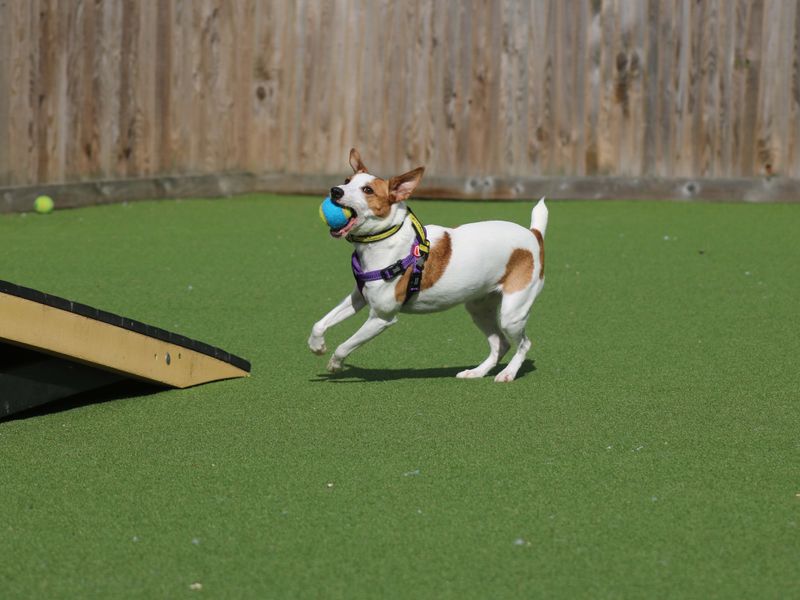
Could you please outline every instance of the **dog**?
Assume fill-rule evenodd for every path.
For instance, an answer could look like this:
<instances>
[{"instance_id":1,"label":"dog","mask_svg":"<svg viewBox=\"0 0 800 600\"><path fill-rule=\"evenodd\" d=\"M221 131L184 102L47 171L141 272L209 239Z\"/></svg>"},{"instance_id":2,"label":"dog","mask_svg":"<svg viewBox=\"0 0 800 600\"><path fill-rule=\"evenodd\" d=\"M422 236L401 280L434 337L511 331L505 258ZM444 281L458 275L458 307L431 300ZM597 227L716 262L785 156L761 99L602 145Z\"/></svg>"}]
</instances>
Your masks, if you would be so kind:
<instances>
[{"instance_id":1,"label":"dog","mask_svg":"<svg viewBox=\"0 0 800 600\"><path fill-rule=\"evenodd\" d=\"M351 210L352 214L345 226L330 232L333 237L346 239L354 244L353 269L357 282L352 292L312 327L307 346L318 356L326 353L325 332L369 305L369 317L359 330L335 349L327 365L329 372L341 371L345 359L355 350L395 323L399 313L432 313L464 304L473 321L487 338L490 350L488 357L476 367L459 372L456 377L466 379L483 377L493 369L514 344L517 350L509 362L495 377L496 382L509 382L514 380L531 346L525 330L532 304L544 287L544 240L549 213L543 198L533 207L530 230L507 221L484 221L451 228L432 225L423 228L406 204L423 176L424 166L386 180L370 175L356 148L350 150L349 161L354 175L330 190L333 202Z\"/></svg>"}]
</instances>

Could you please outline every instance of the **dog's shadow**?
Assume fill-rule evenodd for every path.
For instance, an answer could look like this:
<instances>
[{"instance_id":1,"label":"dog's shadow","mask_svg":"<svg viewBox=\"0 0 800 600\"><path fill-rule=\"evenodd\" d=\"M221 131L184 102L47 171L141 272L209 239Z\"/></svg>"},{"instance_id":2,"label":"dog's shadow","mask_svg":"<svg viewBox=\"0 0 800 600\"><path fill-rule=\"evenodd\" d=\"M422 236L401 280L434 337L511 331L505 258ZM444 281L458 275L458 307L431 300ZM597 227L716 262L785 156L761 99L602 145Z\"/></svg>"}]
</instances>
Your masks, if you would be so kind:
<instances>
[{"instance_id":1,"label":"dog's shadow","mask_svg":"<svg viewBox=\"0 0 800 600\"><path fill-rule=\"evenodd\" d=\"M321 373L310 382L333 383L348 383L381 382L399 380L422 379L454 378L458 372L474 367L474 365L415 369L411 368L403 369L374 369L355 366L346 364L343 370L335 373ZM526 359L518 371L516 380L536 370L534 360ZM491 378L502 370L505 365L497 365L485 378Z\"/></svg>"}]
</instances>

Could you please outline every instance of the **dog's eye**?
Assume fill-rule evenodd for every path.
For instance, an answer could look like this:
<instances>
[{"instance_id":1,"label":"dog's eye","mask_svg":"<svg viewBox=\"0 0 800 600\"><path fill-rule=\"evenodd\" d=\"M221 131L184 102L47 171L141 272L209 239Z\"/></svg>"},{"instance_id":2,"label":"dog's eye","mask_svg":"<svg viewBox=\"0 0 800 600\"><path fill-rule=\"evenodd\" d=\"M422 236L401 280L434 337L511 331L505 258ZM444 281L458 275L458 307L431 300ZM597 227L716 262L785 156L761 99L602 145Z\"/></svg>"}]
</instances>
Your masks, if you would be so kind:
<instances>
[{"instance_id":1,"label":"dog's eye","mask_svg":"<svg viewBox=\"0 0 800 600\"><path fill-rule=\"evenodd\" d=\"M351 178L347 178L344 180L344 184L346 185L349 184L351 180L349 179Z\"/></svg>"},{"instance_id":2,"label":"dog's eye","mask_svg":"<svg viewBox=\"0 0 800 600\"><path fill-rule=\"evenodd\" d=\"M368 195L372 195L374 192L372 188L368 186L365 186L361 188L362 192Z\"/></svg>"}]
</instances>

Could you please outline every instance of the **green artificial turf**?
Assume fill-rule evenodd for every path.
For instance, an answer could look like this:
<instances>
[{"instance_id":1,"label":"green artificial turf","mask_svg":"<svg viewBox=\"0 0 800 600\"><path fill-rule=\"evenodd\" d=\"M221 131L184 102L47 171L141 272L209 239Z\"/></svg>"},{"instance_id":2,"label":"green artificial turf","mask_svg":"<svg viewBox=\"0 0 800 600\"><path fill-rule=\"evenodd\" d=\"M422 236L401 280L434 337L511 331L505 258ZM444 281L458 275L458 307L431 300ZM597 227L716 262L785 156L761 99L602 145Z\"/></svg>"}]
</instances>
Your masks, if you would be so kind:
<instances>
[{"instance_id":1,"label":"green artificial turf","mask_svg":"<svg viewBox=\"0 0 800 600\"><path fill-rule=\"evenodd\" d=\"M545 286L527 326L534 345L520 379L511 384L455 380L457 370L480 363L488 349L462 308L435 315L409 316L352 355L342 376L326 376L325 361L305 348L311 325L351 289L348 243L330 239L316 214L320 198L251 196L232 200L150 202L0 217L1 278L90 304L215 344L253 361L252 378L105 402L0 423L0 595L4 598L172 598L203 595L218 598L503 598L516 597L619 598L790 597L800 589L800 316L800 253L797 239L800 205L724 205L661 203L550 203ZM531 204L416 202L412 206L424 222L454 225L493 217L529 224ZM328 349L345 339L365 318L361 314L328 333Z\"/></svg>"}]
</instances>

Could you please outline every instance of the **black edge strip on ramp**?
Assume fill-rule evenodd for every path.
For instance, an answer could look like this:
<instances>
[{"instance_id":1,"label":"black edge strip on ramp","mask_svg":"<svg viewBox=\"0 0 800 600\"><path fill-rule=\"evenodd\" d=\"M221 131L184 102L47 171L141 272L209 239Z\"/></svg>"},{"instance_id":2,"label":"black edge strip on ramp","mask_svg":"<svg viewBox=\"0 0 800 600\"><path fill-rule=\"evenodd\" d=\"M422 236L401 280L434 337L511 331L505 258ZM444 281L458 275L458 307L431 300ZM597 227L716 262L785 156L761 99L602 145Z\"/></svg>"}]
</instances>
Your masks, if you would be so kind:
<instances>
[{"instance_id":1,"label":"black edge strip on ramp","mask_svg":"<svg viewBox=\"0 0 800 600\"><path fill-rule=\"evenodd\" d=\"M131 319L39 291L14 284L0 279L0 292L69 312L169 343L212 357L232 365L247 372L251 372L251 364L247 360L232 354L222 349L197 340Z\"/></svg>"}]
</instances>

